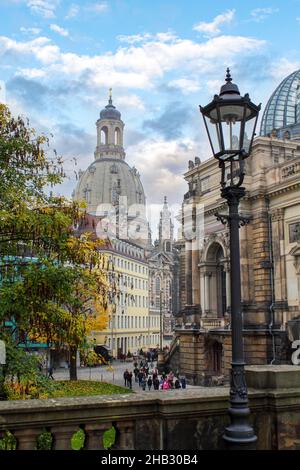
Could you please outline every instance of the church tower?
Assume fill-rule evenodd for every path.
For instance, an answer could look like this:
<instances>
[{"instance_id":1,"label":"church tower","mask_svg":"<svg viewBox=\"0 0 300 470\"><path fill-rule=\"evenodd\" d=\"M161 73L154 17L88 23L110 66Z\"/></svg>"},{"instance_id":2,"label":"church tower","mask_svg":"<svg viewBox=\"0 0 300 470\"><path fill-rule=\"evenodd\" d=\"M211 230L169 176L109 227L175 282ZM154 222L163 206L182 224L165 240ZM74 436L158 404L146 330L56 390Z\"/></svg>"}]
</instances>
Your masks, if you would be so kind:
<instances>
[{"instance_id":1,"label":"church tower","mask_svg":"<svg viewBox=\"0 0 300 470\"><path fill-rule=\"evenodd\" d=\"M112 158L121 159L125 159L125 152L123 146L123 141L124 123L121 119L121 114L112 103L112 90L110 87L109 94L109 99L108 103L100 113L100 119L98 119L96 123L97 129L97 146L94 154L96 160L107 157Z\"/></svg>"},{"instance_id":2,"label":"church tower","mask_svg":"<svg viewBox=\"0 0 300 470\"><path fill-rule=\"evenodd\" d=\"M170 253L172 252L173 242L174 238L173 237L174 226L171 217L171 213L168 207L167 198L165 195L164 199L164 203L162 211L160 212L159 231L159 247L165 252Z\"/></svg>"}]
</instances>

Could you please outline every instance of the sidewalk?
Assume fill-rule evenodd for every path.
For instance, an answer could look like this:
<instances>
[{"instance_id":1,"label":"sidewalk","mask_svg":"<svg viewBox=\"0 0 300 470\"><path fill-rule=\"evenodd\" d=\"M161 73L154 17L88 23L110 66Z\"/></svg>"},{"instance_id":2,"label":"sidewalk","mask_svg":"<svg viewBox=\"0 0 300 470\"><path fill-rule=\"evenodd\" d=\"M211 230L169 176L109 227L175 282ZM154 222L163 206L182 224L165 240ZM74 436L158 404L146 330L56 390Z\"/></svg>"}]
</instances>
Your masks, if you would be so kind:
<instances>
[{"instance_id":1,"label":"sidewalk","mask_svg":"<svg viewBox=\"0 0 300 470\"><path fill-rule=\"evenodd\" d=\"M125 370L132 371L134 367L133 362L123 362L115 360L111 367L105 366L106 365L91 368L85 367L81 367L77 368L77 376L79 380L86 380L101 381L121 386L125 386L123 375ZM55 369L53 375L56 380L69 380L69 369ZM134 374L133 376L132 385L132 389L137 393L141 393L143 394L149 392L147 385L145 392L140 388L138 384L134 379ZM191 385L187 385L187 389L197 389L202 387L195 386ZM151 390L153 393L153 386ZM154 362L154 367L156 364Z\"/></svg>"}]
</instances>

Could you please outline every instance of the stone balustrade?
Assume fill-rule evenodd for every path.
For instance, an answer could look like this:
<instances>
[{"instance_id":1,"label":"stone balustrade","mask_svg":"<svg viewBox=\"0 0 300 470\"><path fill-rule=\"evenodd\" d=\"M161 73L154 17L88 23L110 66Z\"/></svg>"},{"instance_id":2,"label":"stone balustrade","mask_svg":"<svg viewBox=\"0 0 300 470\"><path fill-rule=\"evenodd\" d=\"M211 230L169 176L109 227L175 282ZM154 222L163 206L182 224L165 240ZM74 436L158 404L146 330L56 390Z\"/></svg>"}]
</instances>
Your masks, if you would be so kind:
<instances>
[{"instance_id":1,"label":"stone balustrade","mask_svg":"<svg viewBox=\"0 0 300 470\"><path fill-rule=\"evenodd\" d=\"M224 328L225 324L224 319L218 318L220 319L207 318L203 318L200 320L200 324L201 328L207 329L218 328Z\"/></svg>"},{"instance_id":2,"label":"stone balustrade","mask_svg":"<svg viewBox=\"0 0 300 470\"><path fill-rule=\"evenodd\" d=\"M67 398L0 402L0 432L10 431L16 439L18 451L35 449L38 436L46 431L52 434L52 450L71 449L71 439L74 433L80 429L85 433L84 450L103 450L103 433L114 425L116 432L116 439L113 449L130 450L192 450L219 449L223 447L222 434L225 426L229 420L227 411L229 391L227 387L199 387L182 390L156 391L143 394ZM258 388L249 390L251 417L258 438L257 449L300 449L300 368L293 369L291 389L286 378L275 380L273 376L281 373L276 365L271 379L263 380L264 372L260 366L253 366L249 378L250 383ZM285 369L285 378L289 375Z\"/></svg>"},{"instance_id":3,"label":"stone balustrade","mask_svg":"<svg viewBox=\"0 0 300 470\"><path fill-rule=\"evenodd\" d=\"M289 164L284 166L281 170L281 175L283 180L293 177L297 175L300 175L300 161L295 161L297 162L289 163Z\"/></svg>"}]
</instances>

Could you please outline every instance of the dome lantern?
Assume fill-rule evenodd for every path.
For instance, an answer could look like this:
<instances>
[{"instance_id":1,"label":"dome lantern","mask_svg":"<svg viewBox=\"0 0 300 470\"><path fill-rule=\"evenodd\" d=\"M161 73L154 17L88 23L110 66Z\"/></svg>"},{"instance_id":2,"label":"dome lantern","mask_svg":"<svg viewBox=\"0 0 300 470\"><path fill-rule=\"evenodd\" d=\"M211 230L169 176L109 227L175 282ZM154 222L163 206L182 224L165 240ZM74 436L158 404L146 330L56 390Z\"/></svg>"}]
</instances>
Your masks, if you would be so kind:
<instances>
[{"instance_id":1,"label":"dome lantern","mask_svg":"<svg viewBox=\"0 0 300 470\"><path fill-rule=\"evenodd\" d=\"M112 90L110 87L109 92L109 98L108 103L100 113L100 118L96 121L97 131L97 146L95 152L95 159L104 158L108 157L112 158L125 159L125 152L123 146L123 138L124 124L121 118L121 114L112 103Z\"/></svg>"}]
</instances>

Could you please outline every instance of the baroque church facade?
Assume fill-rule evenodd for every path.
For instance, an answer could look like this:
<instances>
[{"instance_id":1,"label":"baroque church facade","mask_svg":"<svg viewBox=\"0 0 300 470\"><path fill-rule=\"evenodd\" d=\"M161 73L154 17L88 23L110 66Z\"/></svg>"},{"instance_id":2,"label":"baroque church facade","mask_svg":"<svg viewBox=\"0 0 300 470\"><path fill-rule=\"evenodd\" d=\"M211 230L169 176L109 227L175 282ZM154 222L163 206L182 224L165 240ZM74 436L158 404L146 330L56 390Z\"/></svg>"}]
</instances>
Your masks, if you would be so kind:
<instances>
[{"instance_id":1,"label":"baroque church facade","mask_svg":"<svg viewBox=\"0 0 300 470\"><path fill-rule=\"evenodd\" d=\"M246 161L245 178L246 197L241 201L240 214L250 218L250 223L240 227L241 272L245 359L247 364L291 363L292 342L300 337L300 92L300 71L296 71L281 82L270 98L263 115L260 134L255 140L250 158ZM183 229L197 225L197 214L202 211L204 219L203 231L197 239L182 238L179 242L180 250L180 295L182 308L176 319L175 338L166 359L170 367L185 375L192 383L207 385L226 381L231 367L231 332L230 269L229 230L216 218L215 213L226 213L227 205L220 195L220 175L217 161L212 157L203 162L196 158L195 162L189 161L189 168L184 177L188 184L188 192L184 195L183 210L190 206L189 216L184 218Z\"/></svg>"},{"instance_id":2,"label":"baroque church facade","mask_svg":"<svg viewBox=\"0 0 300 470\"><path fill-rule=\"evenodd\" d=\"M111 305L109 324L104 332L94 332L95 344L107 346L115 357L142 349L159 348L171 342L174 323L174 314L177 313L178 305L172 301L172 291L176 284L176 270L175 253L173 245L173 225L166 201L160 215L159 240L154 247L151 242L151 234L146 214L146 198L139 174L135 167L130 167L125 160L125 151L123 146L124 124L120 113L113 104L110 90L109 100L96 123L97 133L97 142L93 161L84 172L80 172L78 183L73 194L73 199L86 202L86 217L78 232L93 231L97 237L108 240L104 249L112 264L113 278L110 282L117 282L119 293L116 305Z\"/></svg>"}]
</instances>

